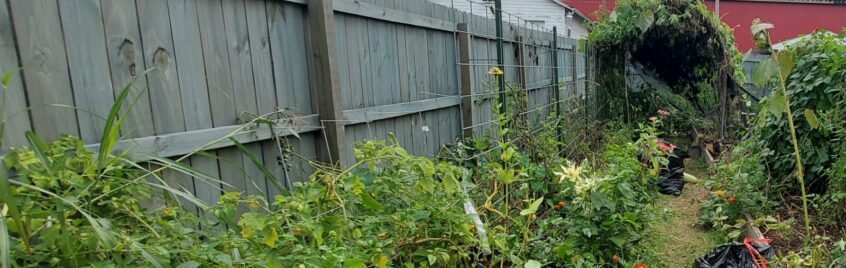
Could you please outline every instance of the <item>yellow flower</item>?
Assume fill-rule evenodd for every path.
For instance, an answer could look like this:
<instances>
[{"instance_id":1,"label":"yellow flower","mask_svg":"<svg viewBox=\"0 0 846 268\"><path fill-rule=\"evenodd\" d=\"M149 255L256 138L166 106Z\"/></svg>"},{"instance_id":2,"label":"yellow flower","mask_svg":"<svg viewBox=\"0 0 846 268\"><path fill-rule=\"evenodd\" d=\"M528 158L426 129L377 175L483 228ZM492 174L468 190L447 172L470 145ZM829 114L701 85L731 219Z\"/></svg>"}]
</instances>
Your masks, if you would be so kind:
<instances>
[{"instance_id":1,"label":"yellow flower","mask_svg":"<svg viewBox=\"0 0 846 268\"><path fill-rule=\"evenodd\" d=\"M724 192L723 190L719 190L714 192L716 196L720 197L724 196Z\"/></svg>"},{"instance_id":2,"label":"yellow flower","mask_svg":"<svg viewBox=\"0 0 846 268\"><path fill-rule=\"evenodd\" d=\"M565 179L569 180L573 182L577 182L581 177L582 167L571 162L567 160L567 166L561 166L561 172L554 172L554 176L555 175L559 177L559 183L564 181Z\"/></svg>"},{"instance_id":3,"label":"yellow flower","mask_svg":"<svg viewBox=\"0 0 846 268\"><path fill-rule=\"evenodd\" d=\"M488 72L489 75L496 76L500 76L504 74L502 70L498 67L492 67Z\"/></svg>"}]
</instances>

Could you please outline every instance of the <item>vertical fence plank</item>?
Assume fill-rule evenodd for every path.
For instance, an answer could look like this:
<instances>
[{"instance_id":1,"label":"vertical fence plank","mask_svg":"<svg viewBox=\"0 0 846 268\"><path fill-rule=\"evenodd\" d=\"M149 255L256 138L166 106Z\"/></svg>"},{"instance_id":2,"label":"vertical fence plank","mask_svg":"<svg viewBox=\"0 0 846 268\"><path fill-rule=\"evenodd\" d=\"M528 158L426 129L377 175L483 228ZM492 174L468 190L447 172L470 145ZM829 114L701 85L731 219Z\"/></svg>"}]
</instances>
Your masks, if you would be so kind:
<instances>
[{"instance_id":1,"label":"vertical fence plank","mask_svg":"<svg viewBox=\"0 0 846 268\"><path fill-rule=\"evenodd\" d=\"M197 1L197 6L205 67L210 100L213 126L217 127L235 124L237 120L237 113L235 103L235 94L231 74L231 69L228 52L222 6L222 2L218 0L206 1ZM217 152L221 157L219 165L223 167L228 163L241 163L241 158L235 156L231 149L224 149ZM220 196L220 191L208 185L196 184L198 195L202 192L208 192L203 194L215 199ZM233 176L227 168L219 168L218 175L227 182Z\"/></svg>"},{"instance_id":2,"label":"vertical fence plank","mask_svg":"<svg viewBox=\"0 0 846 268\"><path fill-rule=\"evenodd\" d=\"M102 135L106 118L114 101L104 34L103 20L99 0L79 0L77 1L58 1L63 33L68 59L68 65L78 114L80 137L88 143L97 143Z\"/></svg>"},{"instance_id":3,"label":"vertical fence plank","mask_svg":"<svg viewBox=\"0 0 846 268\"><path fill-rule=\"evenodd\" d=\"M176 52L176 60L180 63L177 68L179 74L178 81L182 99L183 113L185 120L186 130L195 130L213 127L209 98L205 76L203 53L200 35L196 0L168 0L168 8L172 27L174 48ZM217 160L199 156L192 156L187 161L195 168L201 168L209 172L217 172ZM203 189L202 183L199 179L186 176L171 178L184 187L194 189L198 186ZM209 196L204 193L194 192L201 200L209 202L216 202L216 196Z\"/></svg>"},{"instance_id":4,"label":"vertical fence plank","mask_svg":"<svg viewBox=\"0 0 846 268\"><path fill-rule=\"evenodd\" d=\"M53 1L10 0L13 22L17 38L20 58L27 95L29 100L31 117L33 129L41 137L48 140L59 138L61 134L80 135L77 123L77 113L65 106L74 106L64 41L56 36L62 36L62 32L57 3Z\"/></svg>"},{"instance_id":5,"label":"vertical fence plank","mask_svg":"<svg viewBox=\"0 0 846 268\"><path fill-rule=\"evenodd\" d=\"M231 73L230 61L229 61L222 8L221 0L197 1L197 7L199 19L200 34L202 42L203 56L205 62L207 83L212 110L212 122L215 127L225 126L235 124L237 117L237 113L235 105L235 95Z\"/></svg>"},{"instance_id":6,"label":"vertical fence plank","mask_svg":"<svg viewBox=\"0 0 846 268\"><path fill-rule=\"evenodd\" d=\"M398 68L397 73L399 80L399 93L395 100L396 103L410 102L409 69L409 61L407 52L406 31L407 27L402 25L396 25L396 36L397 58ZM396 135L400 145L404 148L412 148L411 128L411 124L409 116L404 116L396 119ZM398 2L398 8L402 8L403 2Z\"/></svg>"},{"instance_id":7,"label":"vertical fence plank","mask_svg":"<svg viewBox=\"0 0 846 268\"><path fill-rule=\"evenodd\" d=\"M141 30L142 44L146 66L148 68L156 68L149 72L147 76L151 99L155 100L152 104L152 110L156 134L162 134L180 132L185 130L185 120L179 116L175 116L183 113L177 74L177 68L175 59L169 14L166 0L151 0L149 1L137 1L137 7Z\"/></svg>"},{"instance_id":8,"label":"vertical fence plank","mask_svg":"<svg viewBox=\"0 0 846 268\"><path fill-rule=\"evenodd\" d=\"M0 120L6 119L6 126L0 140L0 154L4 153L6 148L22 146L27 143L24 134L26 131L31 130L31 125L29 115L26 111L26 97L19 69L20 65L16 48L14 41L15 35L7 1L0 1L0 72L12 72L11 79L5 90L0 91L0 99L5 98L6 103L0 103L0 114L5 113L6 118L0 118Z\"/></svg>"},{"instance_id":9,"label":"vertical fence plank","mask_svg":"<svg viewBox=\"0 0 846 268\"><path fill-rule=\"evenodd\" d=\"M288 14L292 14L298 8L289 6L281 2L275 1L271 1L267 3L267 15L269 22L269 36L274 75L276 84L277 102L279 106L293 109L303 113L303 107L297 107L296 93L297 89L294 84L294 79L292 75L293 61L293 54L298 53L304 53L304 51L296 52L289 43L294 38L291 33L295 30L290 25L295 18L288 19ZM294 11L287 11L293 9Z\"/></svg>"},{"instance_id":10,"label":"vertical fence plank","mask_svg":"<svg viewBox=\"0 0 846 268\"><path fill-rule=\"evenodd\" d=\"M203 52L200 35L196 0L169 0L168 4L173 34L173 42L176 53L176 60L180 63L177 67L179 75L178 82L182 98L183 114L187 130L195 130L213 127L209 97L205 75Z\"/></svg>"},{"instance_id":11,"label":"vertical fence plank","mask_svg":"<svg viewBox=\"0 0 846 268\"><path fill-rule=\"evenodd\" d=\"M275 84L273 78L273 67L271 59L270 42L269 38L266 3L264 0L246 0L247 25L249 33L249 50L251 57L253 76L256 92L256 97L258 114L262 115L271 113L277 110L277 104ZM254 180L259 189L263 189L266 196L269 192L274 182L267 182L276 178L260 176L256 178L265 178ZM265 158L267 154L268 146L269 142L265 141L260 144L252 145L259 148L260 152L254 155L261 163L267 163ZM268 167L274 167L276 163L272 162L273 165L264 165ZM249 164L245 163L245 166L254 164ZM270 196L267 196L269 201Z\"/></svg>"},{"instance_id":12,"label":"vertical fence plank","mask_svg":"<svg viewBox=\"0 0 846 268\"><path fill-rule=\"evenodd\" d=\"M316 112L312 106L313 101L310 97L314 94L308 89L312 88L310 84L309 66L316 63L309 56L309 50L315 47L307 45L306 21L307 19L301 9L286 8L285 18L290 22L288 24L289 28L287 31L290 35L284 40L289 43L284 44L289 47L290 62L286 63L291 66L292 77L297 110L304 114L311 114ZM334 32L332 32L332 37L334 40Z\"/></svg>"},{"instance_id":13,"label":"vertical fence plank","mask_svg":"<svg viewBox=\"0 0 846 268\"><path fill-rule=\"evenodd\" d=\"M259 114L265 114L276 111L276 94L273 76L274 71L271 56L267 16L266 4L264 0L248 0L246 3L247 23L249 34L249 51L251 55L253 74L256 92L257 106Z\"/></svg>"},{"instance_id":14,"label":"vertical fence plank","mask_svg":"<svg viewBox=\"0 0 846 268\"><path fill-rule=\"evenodd\" d=\"M226 44L230 68L236 117L246 113L253 114L258 114L255 85L253 79L252 65L250 53L249 34L247 26L246 9L244 0L222 1L222 6ZM253 182L253 177L260 173L247 156L242 153L240 149L234 147L219 150L220 162L230 162L230 167L221 169L221 179L234 187L230 189L223 188L227 191L240 191L249 194L263 191L256 188L257 184ZM243 147L253 156L261 154L260 149L251 144L247 144ZM246 122L235 119L240 124ZM247 207L239 207L241 212ZM244 117L246 121L252 117Z\"/></svg>"},{"instance_id":15,"label":"vertical fence plank","mask_svg":"<svg viewBox=\"0 0 846 268\"><path fill-rule=\"evenodd\" d=\"M138 76L143 74L145 68L135 1L102 1L102 9L106 38L106 47L109 60L109 66L114 94L118 95L126 86L132 84L131 91L131 96L137 96L137 102L129 111L122 132L124 136L131 138L149 136L155 133L153 122L150 98L145 78ZM135 99L134 98L123 103L127 108Z\"/></svg>"}]
</instances>

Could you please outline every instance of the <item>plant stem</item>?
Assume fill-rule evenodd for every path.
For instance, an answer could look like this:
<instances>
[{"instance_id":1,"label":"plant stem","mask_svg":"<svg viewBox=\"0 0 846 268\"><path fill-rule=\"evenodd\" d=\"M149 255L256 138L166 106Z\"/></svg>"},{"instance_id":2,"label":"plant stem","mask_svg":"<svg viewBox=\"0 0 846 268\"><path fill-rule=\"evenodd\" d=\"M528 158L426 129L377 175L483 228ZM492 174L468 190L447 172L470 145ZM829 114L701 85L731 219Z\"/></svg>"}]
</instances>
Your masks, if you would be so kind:
<instances>
[{"instance_id":1,"label":"plant stem","mask_svg":"<svg viewBox=\"0 0 846 268\"><path fill-rule=\"evenodd\" d=\"M796 165L796 175L800 183L803 207L805 230L806 230L805 241L807 242L812 230L810 224L810 220L807 201L806 186L804 178L804 169L793 118L793 114L790 105L790 99L786 89L785 79L782 74L780 68L777 72L781 90L785 100L786 106L785 112L787 113L787 118L794 150ZM773 49L772 51L774 60L779 58L779 52ZM772 44L769 33L766 33L767 41L772 50Z\"/></svg>"}]
</instances>

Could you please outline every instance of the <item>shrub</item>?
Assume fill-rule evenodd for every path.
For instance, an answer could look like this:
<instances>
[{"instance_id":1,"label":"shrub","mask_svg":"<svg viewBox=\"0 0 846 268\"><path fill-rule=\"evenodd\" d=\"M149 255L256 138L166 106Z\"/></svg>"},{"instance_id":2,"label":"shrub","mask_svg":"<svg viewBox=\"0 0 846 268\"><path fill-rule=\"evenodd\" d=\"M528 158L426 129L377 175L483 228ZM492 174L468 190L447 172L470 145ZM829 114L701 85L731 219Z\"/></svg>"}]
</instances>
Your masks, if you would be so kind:
<instances>
[{"instance_id":1,"label":"shrub","mask_svg":"<svg viewBox=\"0 0 846 268\"><path fill-rule=\"evenodd\" d=\"M753 138L745 140L736 146L733 151L720 162L714 170L714 175L706 184L712 191L711 196L701 205L699 223L728 231L737 231L738 221L742 222L746 221L745 215L749 215L756 219L769 214L776 205L777 196L771 192L769 181L769 174L766 169L765 157L759 149L763 142ZM739 232L729 236L736 238Z\"/></svg>"},{"instance_id":2,"label":"shrub","mask_svg":"<svg viewBox=\"0 0 846 268\"><path fill-rule=\"evenodd\" d=\"M809 191L813 193L824 193L828 186L827 173L836 161L843 150L842 146L833 146L841 137L846 125L843 115L846 104L846 97L842 91L846 86L846 46L840 43L844 35L830 35L816 32L790 48L787 52L795 64L793 71L787 78L787 91L790 96L797 136L801 137L800 144ZM785 191L793 193L798 192L797 184L790 181L795 165L793 154L786 118L770 115L764 112L759 133L760 140L764 141L766 160L770 168L770 175L774 180L774 184L783 185ZM767 101L764 105L775 105Z\"/></svg>"}]
</instances>

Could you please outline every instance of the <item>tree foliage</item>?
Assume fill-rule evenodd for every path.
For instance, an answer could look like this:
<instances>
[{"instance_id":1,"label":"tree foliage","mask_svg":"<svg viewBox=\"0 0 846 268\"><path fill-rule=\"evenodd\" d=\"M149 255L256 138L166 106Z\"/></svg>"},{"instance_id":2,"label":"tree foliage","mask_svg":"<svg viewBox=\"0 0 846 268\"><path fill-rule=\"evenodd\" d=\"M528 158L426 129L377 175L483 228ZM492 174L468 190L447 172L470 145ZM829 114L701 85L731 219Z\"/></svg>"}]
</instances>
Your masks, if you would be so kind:
<instances>
[{"instance_id":1,"label":"tree foliage","mask_svg":"<svg viewBox=\"0 0 846 268\"><path fill-rule=\"evenodd\" d=\"M615 10L602 16L598 23L594 25L588 39L598 51L602 88L606 90L605 101L610 102L609 107L624 107L620 98L625 96L619 92L625 87L624 64L632 61L637 62L652 71L669 85L673 93L683 96L701 114L712 112L718 95L708 92L709 99L699 97L703 92L729 88L734 84L741 84L745 79L741 66L742 58L737 50L731 29L724 24L699 1L685 0L655 0L635 1L628 0L619 2ZM609 116L621 115L621 112L611 110ZM626 101L629 105L634 102Z\"/></svg>"}]
</instances>

